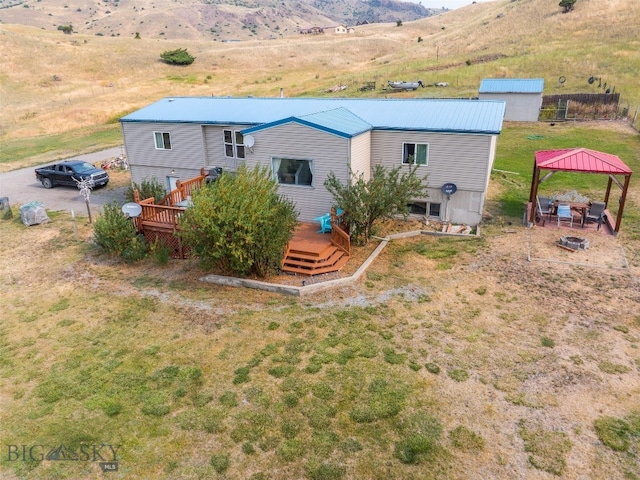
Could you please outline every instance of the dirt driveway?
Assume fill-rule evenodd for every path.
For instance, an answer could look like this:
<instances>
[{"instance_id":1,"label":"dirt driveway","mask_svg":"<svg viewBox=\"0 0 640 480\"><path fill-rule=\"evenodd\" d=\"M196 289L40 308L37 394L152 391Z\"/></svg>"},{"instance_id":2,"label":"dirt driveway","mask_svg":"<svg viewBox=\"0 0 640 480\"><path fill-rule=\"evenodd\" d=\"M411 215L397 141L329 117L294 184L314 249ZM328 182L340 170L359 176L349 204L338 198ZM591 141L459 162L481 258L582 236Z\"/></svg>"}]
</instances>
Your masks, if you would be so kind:
<instances>
[{"instance_id":1,"label":"dirt driveway","mask_svg":"<svg viewBox=\"0 0 640 480\"><path fill-rule=\"evenodd\" d=\"M34 201L40 201L47 210L56 211L64 210L68 211L72 210L79 215L88 215L84 199L75 188L59 186L48 190L43 187L40 182L36 181L34 171L35 167L29 167L0 174L0 197L7 197L12 205L18 204L22 205ZM107 187L94 190L91 197L91 207L100 210L104 204L116 200L120 203L124 203L124 188L114 188L109 185ZM81 160L94 164L103 160L115 157L122 153L122 147L116 147L110 149L70 158L66 160Z\"/></svg>"}]
</instances>

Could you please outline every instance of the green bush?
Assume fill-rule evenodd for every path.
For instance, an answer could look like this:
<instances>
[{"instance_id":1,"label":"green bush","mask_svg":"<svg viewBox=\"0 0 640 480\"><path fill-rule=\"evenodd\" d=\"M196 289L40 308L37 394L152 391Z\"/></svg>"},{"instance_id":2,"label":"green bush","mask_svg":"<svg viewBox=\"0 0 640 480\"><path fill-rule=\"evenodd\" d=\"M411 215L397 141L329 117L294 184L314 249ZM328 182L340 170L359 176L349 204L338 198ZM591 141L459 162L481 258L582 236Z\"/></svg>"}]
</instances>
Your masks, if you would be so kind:
<instances>
[{"instance_id":1,"label":"green bush","mask_svg":"<svg viewBox=\"0 0 640 480\"><path fill-rule=\"evenodd\" d=\"M164 52L161 55L162 60L167 64L176 65L189 65L193 63L196 58L188 53L186 49L182 49L178 49Z\"/></svg>"},{"instance_id":2,"label":"green bush","mask_svg":"<svg viewBox=\"0 0 640 480\"><path fill-rule=\"evenodd\" d=\"M134 202L134 190L137 190L139 194L140 200L142 200L153 197L155 203L160 202L166 194L166 189L155 176L150 179L144 178L140 184L132 183L125 192L125 198L127 202Z\"/></svg>"},{"instance_id":3,"label":"green bush","mask_svg":"<svg viewBox=\"0 0 640 480\"><path fill-rule=\"evenodd\" d=\"M127 262L132 262L140 260L146 256L147 250L147 246L143 236L138 234L131 220L124 215L116 202L104 205L104 213L96 221L94 227L94 239L97 245L110 255L115 255L120 257Z\"/></svg>"},{"instance_id":4,"label":"green bush","mask_svg":"<svg viewBox=\"0 0 640 480\"><path fill-rule=\"evenodd\" d=\"M182 217L180 234L185 242L201 260L205 268L211 268L236 275L264 277L276 273L280 270L286 246L292 237L297 223L295 207L292 202L278 194L278 186L267 168L257 166L251 170L241 166L236 175L222 174L215 183L204 186L193 195L193 206L186 210Z\"/></svg>"},{"instance_id":5,"label":"green bush","mask_svg":"<svg viewBox=\"0 0 640 480\"><path fill-rule=\"evenodd\" d=\"M358 175L350 171L350 181L343 185L331 171L324 183L325 188L331 193L337 206L344 210L344 219L350 230L351 240L356 244L365 244L373 234L372 230L374 223L380 220L392 218L397 214L409 214L408 206L414 198L427 198L426 177L422 178L417 175L419 165L412 167L407 171L402 166L388 170L381 165L377 165L370 180L365 181L363 174Z\"/></svg>"}]
</instances>

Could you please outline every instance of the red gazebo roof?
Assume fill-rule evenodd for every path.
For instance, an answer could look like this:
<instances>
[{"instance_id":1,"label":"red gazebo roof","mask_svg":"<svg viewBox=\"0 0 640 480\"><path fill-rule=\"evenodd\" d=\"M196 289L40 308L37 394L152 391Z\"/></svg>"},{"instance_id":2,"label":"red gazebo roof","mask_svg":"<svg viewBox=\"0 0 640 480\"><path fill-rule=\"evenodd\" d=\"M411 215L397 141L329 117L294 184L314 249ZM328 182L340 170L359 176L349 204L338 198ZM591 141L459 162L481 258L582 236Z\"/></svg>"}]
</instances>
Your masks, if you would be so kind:
<instances>
[{"instance_id":1,"label":"red gazebo roof","mask_svg":"<svg viewBox=\"0 0 640 480\"><path fill-rule=\"evenodd\" d=\"M584 148L567 149L538 151L535 154L536 168L548 170L569 171L588 173L615 174L623 174L628 175L632 173L631 169L627 165L622 162L618 156Z\"/></svg>"}]
</instances>

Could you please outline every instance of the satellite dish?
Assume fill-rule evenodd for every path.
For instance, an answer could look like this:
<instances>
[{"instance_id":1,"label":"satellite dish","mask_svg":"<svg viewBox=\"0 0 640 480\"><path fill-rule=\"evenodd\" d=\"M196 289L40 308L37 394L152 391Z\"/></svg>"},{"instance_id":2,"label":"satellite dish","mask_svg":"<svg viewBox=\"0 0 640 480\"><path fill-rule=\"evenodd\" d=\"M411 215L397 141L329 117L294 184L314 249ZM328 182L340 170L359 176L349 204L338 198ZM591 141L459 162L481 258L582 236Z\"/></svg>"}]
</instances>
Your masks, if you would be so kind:
<instances>
[{"instance_id":1,"label":"satellite dish","mask_svg":"<svg viewBox=\"0 0 640 480\"><path fill-rule=\"evenodd\" d=\"M142 212L142 208L139 204L132 202L129 203L127 203L122 206L122 212L123 212L125 216L134 218L139 216Z\"/></svg>"},{"instance_id":2,"label":"satellite dish","mask_svg":"<svg viewBox=\"0 0 640 480\"><path fill-rule=\"evenodd\" d=\"M244 144L245 145L250 148L252 148L253 147L255 143L255 139L253 136L249 135L245 135L243 138Z\"/></svg>"},{"instance_id":3,"label":"satellite dish","mask_svg":"<svg viewBox=\"0 0 640 480\"><path fill-rule=\"evenodd\" d=\"M564 76L560 76L558 80L560 84L564 84L566 81L566 77Z\"/></svg>"},{"instance_id":4,"label":"satellite dish","mask_svg":"<svg viewBox=\"0 0 640 480\"><path fill-rule=\"evenodd\" d=\"M591 86L594 83L595 79L592 75L591 77L589 77L588 82Z\"/></svg>"}]
</instances>

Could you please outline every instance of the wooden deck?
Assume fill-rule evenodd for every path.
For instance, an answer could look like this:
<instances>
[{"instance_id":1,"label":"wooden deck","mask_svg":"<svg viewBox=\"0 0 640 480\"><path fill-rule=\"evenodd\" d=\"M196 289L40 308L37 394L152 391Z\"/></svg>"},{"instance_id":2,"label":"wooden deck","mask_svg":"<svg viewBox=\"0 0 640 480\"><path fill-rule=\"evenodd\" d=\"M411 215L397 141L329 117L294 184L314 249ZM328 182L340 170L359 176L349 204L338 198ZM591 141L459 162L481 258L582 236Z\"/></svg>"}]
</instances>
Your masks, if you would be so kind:
<instances>
[{"instance_id":1,"label":"wooden deck","mask_svg":"<svg viewBox=\"0 0 640 480\"><path fill-rule=\"evenodd\" d=\"M282 269L285 272L297 274L314 275L338 271L347 263L351 251L349 234L344 229L342 213L338 214L333 209L330 213L332 229L331 233L317 233L321 226L317 223L303 223L299 225L287 247ZM156 204L154 198L140 199L138 192L134 190L134 199L141 207L141 215L133 220L137 231L145 236L146 242L159 244L169 247L173 258L187 258L190 254L190 247L183 245L177 232L180 228L179 220L185 209L190 204L191 196L202 184L207 174L202 168L199 176L184 182L177 181L177 188L166 195L161 201Z\"/></svg>"},{"instance_id":2,"label":"wooden deck","mask_svg":"<svg viewBox=\"0 0 640 480\"><path fill-rule=\"evenodd\" d=\"M317 233L320 227L318 223L302 223L297 228L292 239L289 243L282 270L289 273L308 275L316 275L338 271L348 262L349 256L342 247L332 242L333 233Z\"/></svg>"}]
</instances>

